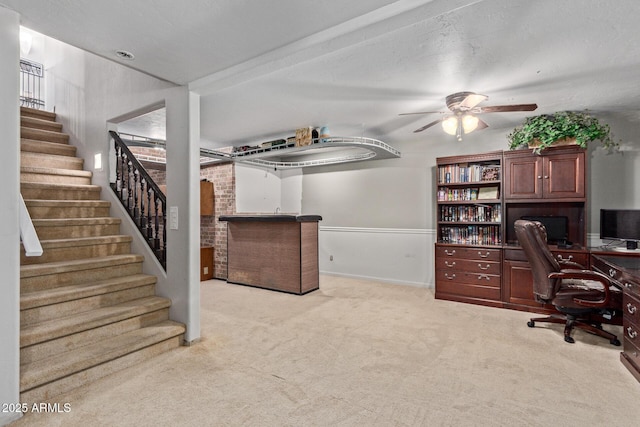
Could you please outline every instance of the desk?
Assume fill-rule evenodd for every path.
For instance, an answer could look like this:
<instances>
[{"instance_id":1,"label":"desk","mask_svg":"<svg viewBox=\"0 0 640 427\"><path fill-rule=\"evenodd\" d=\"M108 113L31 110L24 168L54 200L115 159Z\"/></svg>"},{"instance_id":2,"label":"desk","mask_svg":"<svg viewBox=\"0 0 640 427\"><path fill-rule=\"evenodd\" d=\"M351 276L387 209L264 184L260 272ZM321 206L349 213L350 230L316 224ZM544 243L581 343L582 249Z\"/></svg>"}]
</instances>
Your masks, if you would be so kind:
<instances>
[{"instance_id":1,"label":"desk","mask_svg":"<svg viewBox=\"0 0 640 427\"><path fill-rule=\"evenodd\" d=\"M623 330L624 334L623 351L620 356L621 361L639 382L640 380L640 258L637 254L627 254L592 251L591 256L591 265L593 270L601 272L611 278L623 291Z\"/></svg>"}]
</instances>

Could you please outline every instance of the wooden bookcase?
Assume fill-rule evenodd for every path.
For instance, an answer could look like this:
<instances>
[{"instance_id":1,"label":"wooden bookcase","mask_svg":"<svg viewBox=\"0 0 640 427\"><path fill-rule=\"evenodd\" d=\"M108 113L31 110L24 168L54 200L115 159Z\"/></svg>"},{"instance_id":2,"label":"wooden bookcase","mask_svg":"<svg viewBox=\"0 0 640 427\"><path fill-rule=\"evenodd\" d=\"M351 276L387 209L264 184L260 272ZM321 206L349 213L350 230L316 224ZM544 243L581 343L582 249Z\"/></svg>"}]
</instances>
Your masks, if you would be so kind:
<instances>
[{"instance_id":1,"label":"wooden bookcase","mask_svg":"<svg viewBox=\"0 0 640 427\"><path fill-rule=\"evenodd\" d=\"M437 159L436 197L437 201L437 239L435 255L436 275L436 294L437 298L499 306L501 298L501 248L503 239L502 218L503 209L501 196L502 188L502 151L497 151L476 155L447 157Z\"/></svg>"}]
</instances>

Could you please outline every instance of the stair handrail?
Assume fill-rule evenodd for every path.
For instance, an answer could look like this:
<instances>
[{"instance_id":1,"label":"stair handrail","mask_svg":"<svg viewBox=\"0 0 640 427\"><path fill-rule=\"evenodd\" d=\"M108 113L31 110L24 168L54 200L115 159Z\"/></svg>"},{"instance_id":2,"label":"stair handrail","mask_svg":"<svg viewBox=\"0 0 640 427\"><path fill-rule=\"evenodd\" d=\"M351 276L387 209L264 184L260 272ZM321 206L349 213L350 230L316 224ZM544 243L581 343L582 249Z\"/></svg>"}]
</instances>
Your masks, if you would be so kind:
<instances>
[{"instance_id":1,"label":"stair handrail","mask_svg":"<svg viewBox=\"0 0 640 427\"><path fill-rule=\"evenodd\" d=\"M150 175L123 141L118 133L114 131L108 131L114 142L116 157L116 182L111 184L112 189L133 220L145 240L166 272L166 196ZM142 193L146 192L147 197L146 204L144 199L138 190ZM153 196L154 205L150 205Z\"/></svg>"},{"instance_id":2,"label":"stair handrail","mask_svg":"<svg viewBox=\"0 0 640 427\"><path fill-rule=\"evenodd\" d=\"M19 217L20 237L25 251L25 255L29 257L42 255L43 251L41 244L29 213L23 198L20 193L19 210Z\"/></svg>"}]
</instances>

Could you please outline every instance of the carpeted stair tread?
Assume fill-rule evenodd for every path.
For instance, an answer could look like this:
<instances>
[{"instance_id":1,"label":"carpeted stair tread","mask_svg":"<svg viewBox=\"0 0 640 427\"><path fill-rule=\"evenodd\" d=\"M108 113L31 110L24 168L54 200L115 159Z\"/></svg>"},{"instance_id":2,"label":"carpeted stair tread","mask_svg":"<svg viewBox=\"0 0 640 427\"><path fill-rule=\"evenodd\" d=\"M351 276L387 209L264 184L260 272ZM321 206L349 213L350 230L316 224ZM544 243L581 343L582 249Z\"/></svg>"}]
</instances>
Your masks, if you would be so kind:
<instances>
[{"instance_id":1,"label":"carpeted stair tread","mask_svg":"<svg viewBox=\"0 0 640 427\"><path fill-rule=\"evenodd\" d=\"M131 242L134 239L129 235L111 235L107 236L100 236L84 237L65 239L61 239L41 240L41 244L44 250L49 249L71 247L76 247L87 246L111 243Z\"/></svg>"},{"instance_id":2,"label":"carpeted stair tread","mask_svg":"<svg viewBox=\"0 0 640 427\"><path fill-rule=\"evenodd\" d=\"M47 130L57 132L62 132L63 125L54 121L38 118L37 117L21 116L21 126L31 128Z\"/></svg>"},{"instance_id":3,"label":"carpeted stair tread","mask_svg":"<svg viewBox=\"0 0 640 427\"><path fill-rule=\"evenodd\" d=\"M56 113L38 109L27 107L21 106L20 109L21 116L32 117L38 118L43 120L54 121L56 120Z\"/></svg>"},{"instance_id":4,"label":"carpeted stair tread","mask_svg":"<svg viewBox=\"0 0 640 427\"><path fill-rule=\"evenodd\" d=\"M20 332L20 346L24 347L80 332L97 328L126 319L170 307L172 301L164 297L152 296L129 301L108 307L104 307L44 322L23 326Z\"/></svg>"},{"instance_id":5,"label":"carpeted stair tread","mask_svg":"<svg viewBox=\"0 0 640 427\"><path fill-rule=\"evenodd\" d=\"M143 273L121 277L112 278L95 282L88 284L85 283L76 285L67 286L41 291L28 292L21 295L20 300L20 306L21 310L44 306L108 293L145 285L155 284L157 280L156 276L144 274Z\"/></svg>"},{"instance_id":6,"label":"carpeted stair tread","mask_svg":"<svg viewBox=\"0 0 640 427\"><path fill-rule=\"evenodd\" d=\"M33 173L51 175L56 175L73 176L89 178L90 179L93 175L91 171L68 169L64 169L52 167L21 166L20 171L22 174L27 173Z\"/></svg>"},{"instance_id":7,"label":"carpeted stair tread","mask_svg":"<svg viewBox=\"0 0 640 427\"><path fill-rule=\"evenodd\" d=\"M20 133L21 138L33 139L63 144L69 144L69 135L65 133L53 131L32 128L21 126Z\"/></svg>"},{"instance_id":8,"label":"carpeted stair tread","mask_svg":"<svg viewBox=\"0 0 640 427\"><path fill-rule=\"evenodd\" d=\"M101 200L54 200L26 199L25 204L32 219L54 219L77 218L90 218L109 217L110 202Z\"/></svg>"},{"instance_id":9,"label":"carpeted stair tread","mask_svg":"<svg viewBox=\"0 0 640 427\"><path fill-rule=\"evenodd\" d=\"M103 257L99 257L38 264L20 266L20 275L21 279L31 277L85 270L111 266L116 267L122 264L137 263L141 262L145 259L142 255L132 254L127 254L123 255L114 255Z\"/></svg>"},{"instance_id":10,"label":"carpeted stair tread","mask_svg":"<svg viewBox=\"0 0 640 427\"><path fill-rule=\"evenodd\" d=\"M99 200L102 189L100 186L91 184L47 183L43 182L20 182L20 191L25 199L72 200Z\"/></svg>"},{"instance_id":11,"label":"carpeted stair tread","mask_svg":"<svg viewBox=\"0 0 640 427\"><path fill-rule=\"evenodd\" d=\"M84 161L82 158L48 153L38 153L21 151L21 167L44 168L78 170L82 170L84 165Z\"/></svg>"},{"instance_id":12,"label":"carpeted stair tread","mask_svg":"<svg viewBox=\"0 0 640 427\"><path fill-rule=\"evenodd\" d=\"M60 155L72 157L75 157L77 150L75 146L38 140L21 138L21 152L39 153Z\"/></svg>"},{"instance_id":13,"label":"carpeted stair tread","mask_svg":"<svg viewBox=\"0 0 640 427\"><path fill-rule=\"evenodd\" d=\"M171 321L164 321L157 324L128 332L118 336L93 344L88 345L53 357L21 366L20 387L22 392L72 374L115 359L160 342L183 334L185 330L184 325Z\"/></svg>"},{"instance_id":14,"label":"carpeted stair tread","mask_svg":"<svg viewBox=\"0 0 640 427\"><path fill-rule=\"evenodd\" d=\"M121 224L121 219L114 217L96 217L92 218L68 218L32 219L33 224L36 228L40 226L63 226L86 225L95 224L93 225L106 224Z\"/></svg>"}]
</instances>

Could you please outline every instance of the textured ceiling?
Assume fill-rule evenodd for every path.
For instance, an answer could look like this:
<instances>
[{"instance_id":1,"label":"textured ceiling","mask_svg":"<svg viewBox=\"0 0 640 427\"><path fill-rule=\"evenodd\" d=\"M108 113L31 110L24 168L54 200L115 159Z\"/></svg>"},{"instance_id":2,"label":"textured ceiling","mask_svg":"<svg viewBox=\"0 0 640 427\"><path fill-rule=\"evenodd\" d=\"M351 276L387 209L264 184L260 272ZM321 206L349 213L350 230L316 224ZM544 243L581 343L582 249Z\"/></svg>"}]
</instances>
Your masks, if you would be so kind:
<instances>
[{"instance_id":1,"label":"textured ceiling","mask_svg":"<svg viewBox=\"0 0 640 427\"><path fill-rule=\"evenodd\" d=\"M638 0L536 0L410 0L402 1L284 0L263 2L194 0L187 2L149 0L97 2L74 0L47 2L32 0L0 0L2 4L21 13L23 26L118 62L112 53L119 48L133 52L137 58L126 65L178 84L185 84L202 95L201 134L207 146L242 145L285 136L300 127L328 125L334 135L374 137L390 143L447 137L436 127L416 135L412 131L440 116L397 116L405 112L443 110L445 95L466 90L489 95L486 106L516 103L538 103L536 113L491 113L482 117L490 126L481 132L503 136L528 115L563 110L589 109L598 115L636 122L640 119L640 33L636 30L640 7Z\"/></svg>"}]
</instances>

